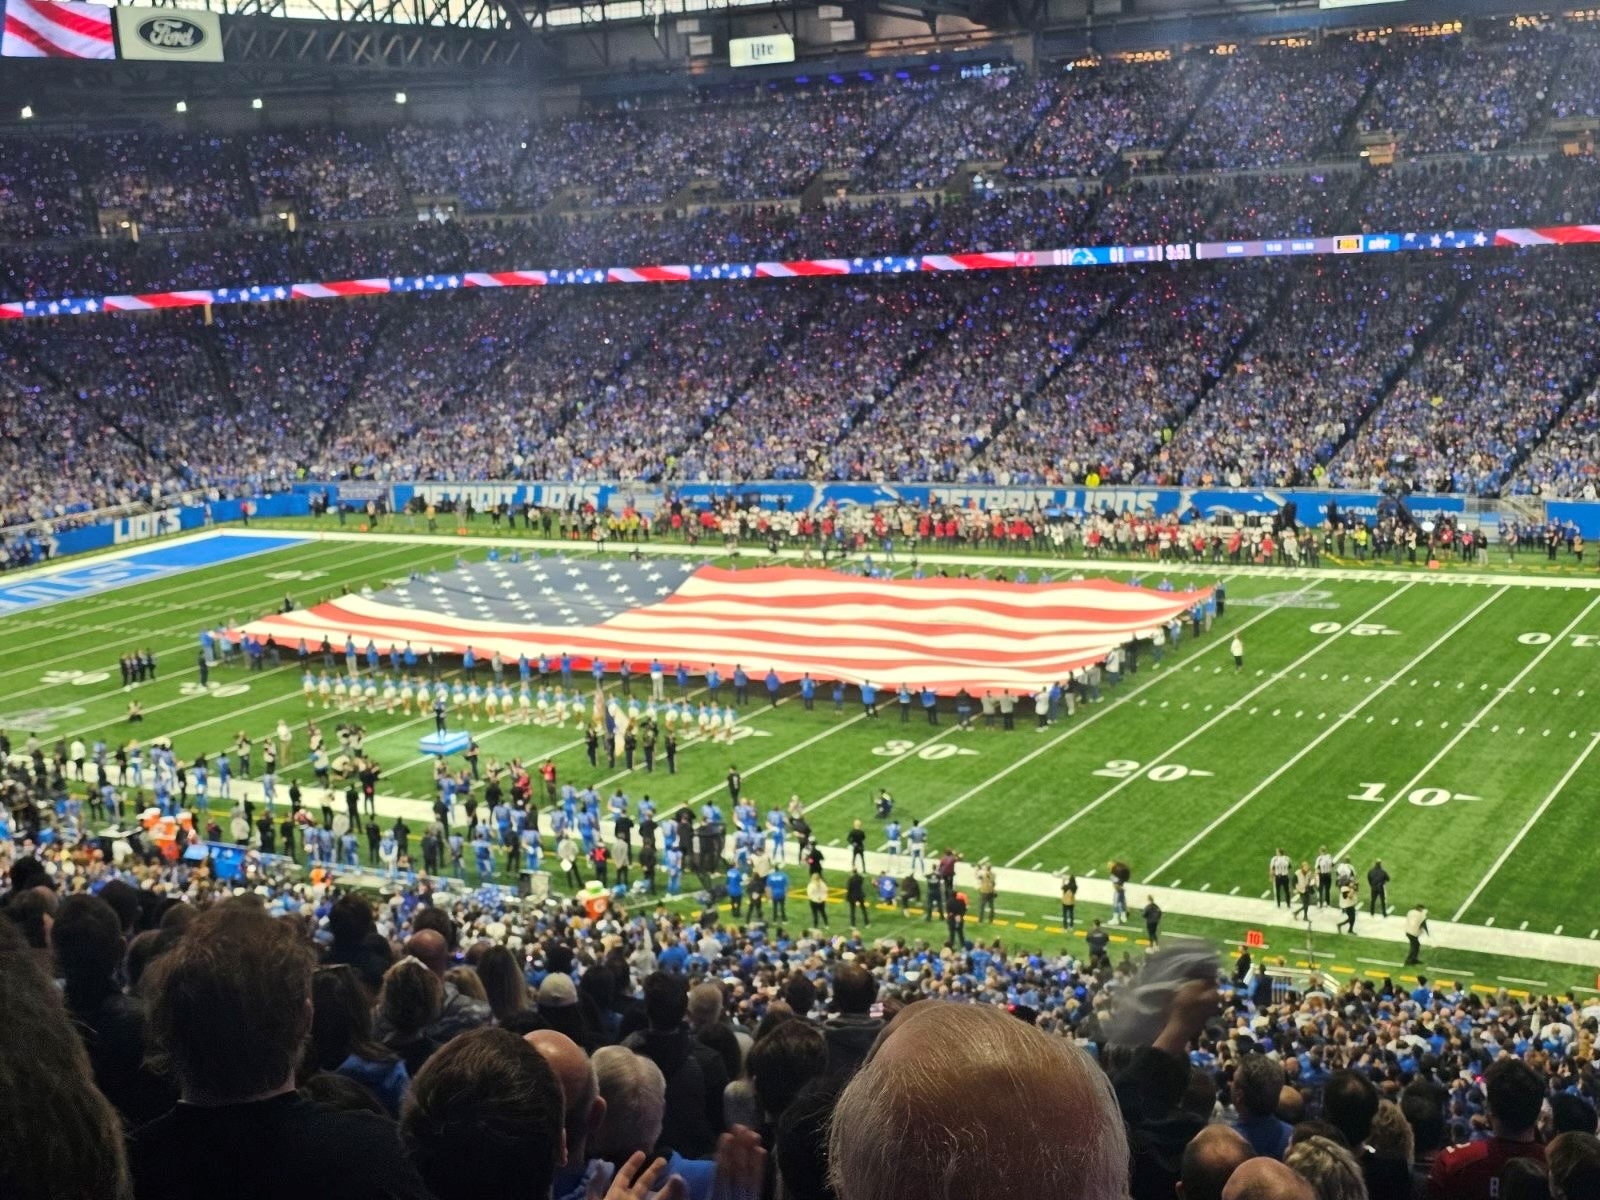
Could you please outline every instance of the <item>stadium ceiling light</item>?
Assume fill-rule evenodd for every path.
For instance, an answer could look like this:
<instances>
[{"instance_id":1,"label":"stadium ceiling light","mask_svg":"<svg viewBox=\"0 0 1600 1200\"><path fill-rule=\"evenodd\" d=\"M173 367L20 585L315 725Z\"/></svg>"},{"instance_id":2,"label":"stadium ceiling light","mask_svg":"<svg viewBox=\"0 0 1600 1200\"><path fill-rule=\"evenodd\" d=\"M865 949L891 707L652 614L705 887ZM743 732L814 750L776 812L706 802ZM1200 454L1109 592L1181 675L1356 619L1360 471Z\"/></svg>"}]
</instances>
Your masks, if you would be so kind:
<instances>
[{"instance_id":1,"label":"stadium ceiling light","mask_svg":"<svg viewBox=\"0 0 1600 1200\"><path fill-rule=\"evenodd\" d=\"M395 92L394 100L397 105L403 105L407 103L407 94L402 91Z\"/></svg>"},{"instance_id":2,"label":"stadium ceiling light","mask_svg":"<svg viewBox=\"0 0 1600 1200\"><path fill-rule=\"evenodd\" d=\"M175 103L175 111L180 114L185 113L189 110L186 101L180 100Z\"/></svg>"},{"instance_id":3,"label":"stadium ceiling light","mask_svg":"<svg viewBox=\"0 0 1600 1200\"><path fill-rule=\"evenodd\" d=\"M254 110L261 110L263 107L263 100L258 97L251 100L251 108Z\"/></svg>"},{"instance_id":4,"label":"stadium ceiling light","mask_svg":"<svg viewBox=\"0 0 1600 1200\"><path fill-rule=\"evenodd\" d=\"M20 111L20 116L22 120L30 120L34 118L34 111L30 105L23 105Z\"/></svg>"}]
</instances>

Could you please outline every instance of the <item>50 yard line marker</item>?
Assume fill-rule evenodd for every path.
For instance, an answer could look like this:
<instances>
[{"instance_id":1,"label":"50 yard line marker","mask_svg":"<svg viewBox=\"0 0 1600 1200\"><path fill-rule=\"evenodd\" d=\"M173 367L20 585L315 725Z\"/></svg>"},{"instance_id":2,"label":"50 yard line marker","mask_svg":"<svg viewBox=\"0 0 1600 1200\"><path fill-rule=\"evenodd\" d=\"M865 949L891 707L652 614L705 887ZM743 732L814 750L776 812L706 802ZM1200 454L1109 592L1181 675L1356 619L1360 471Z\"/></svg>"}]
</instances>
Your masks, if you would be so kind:
<instances>
[{"instance_id":1,"label":"50 yard line marker","mask_svg":"<svg viewBox=\"0 0 1600 1200\"><path fill-rule=\"evenodd\" d=\"M1267 677L1238 700L1226 705L1221 711L1164 751L1139 771L1114 785L1007 861L1008 868L1034 852L1135 781L1145 776L1150 768L1163 764L1173 755L1229 716L1238 711L1239 707L1284 678L1292 671L1346 635L1350 629L1360 625L1416 585L1413 580L1392 591L1355 620L1347 623L1337 632L1321 640L1308 651L1279 671Z\"/></svg>"},{"instance_id":2,"label":"50 yard line marker","mask_svg":"<svg viewBox=\"0 0 1600 1200\"><path fill-rule=\"evenodd\" d=\"M1514 837L1509 841L1488 871L1472 890L1452 917L1452 921L1460 921L1464 915L1486 886L1504 865L1526 836L1600 743L1600 734L1593 734L1581 754L1577 757ZM1558 925L1556 933L1561 933Z\"/></svg>"},{"instance_id":3,"label":"50 yard line marker","mask_svg":"<svg viewBox=\"0 0 1600 1200\"><path fill-rule=\"evenodd\" d=\"M1407 663L1382 682L1353 708L1329 726L1291 758L1217 817L1145 878L1144 883L1150 883L1163 874L1251 801L1274 783L1315 748L1338 731L1364 708L1452 637L1508 591L1507 587L1501 587ZM1398 794L1404 795L1412 785Z\"/></svg>"},{"instance_id":4,"label":"50 yard line marker","mask_svg":"<svg viewBox=\"0 0 1600 1200\"><path fill-rule=\"evenodd\" d=\"M1449 740L1439 750L1412 779L1401 787L1337 854L1339 858L1346 856L1405 797L1420 783L1479 722L1537 666L1553 648L1567 643L1567 639L1574 629L1583 622L1600 603L1600 597L1596 597L1554 638L1500 690L1496 691L1488 703Z\"/></svg>"}]
</instances>

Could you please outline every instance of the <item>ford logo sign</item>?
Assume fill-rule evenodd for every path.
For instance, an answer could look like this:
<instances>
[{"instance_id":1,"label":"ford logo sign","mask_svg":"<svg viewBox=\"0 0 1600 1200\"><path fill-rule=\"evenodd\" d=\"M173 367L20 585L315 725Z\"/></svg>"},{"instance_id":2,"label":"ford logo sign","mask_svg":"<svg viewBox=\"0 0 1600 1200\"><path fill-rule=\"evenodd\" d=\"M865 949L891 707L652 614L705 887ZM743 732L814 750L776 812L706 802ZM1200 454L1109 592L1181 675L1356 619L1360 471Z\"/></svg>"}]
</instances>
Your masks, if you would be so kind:
<instances>
[{"instance_id":1,"label":"ford logo sign","mask_svg":"<svg viewBox=\"0 0 1600 1200\"><path fill-rule=\"evenodd\" d=\"M182 51L195 49L205 41L205 32L198 24L180 17L166 16L157 16L142 20L136 28L140 39L155 49Z\"/></svg>"}]
</instances>

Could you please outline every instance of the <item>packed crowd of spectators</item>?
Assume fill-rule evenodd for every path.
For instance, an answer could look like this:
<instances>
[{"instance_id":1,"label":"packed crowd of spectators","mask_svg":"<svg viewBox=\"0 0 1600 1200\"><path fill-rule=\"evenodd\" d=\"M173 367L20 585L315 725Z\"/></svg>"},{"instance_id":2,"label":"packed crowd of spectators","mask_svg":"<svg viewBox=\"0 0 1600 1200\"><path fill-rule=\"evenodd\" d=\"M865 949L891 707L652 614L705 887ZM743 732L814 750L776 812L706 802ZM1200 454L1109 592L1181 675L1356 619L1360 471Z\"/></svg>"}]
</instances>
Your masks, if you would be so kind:
<instances>
[{"instance_id":1,"label":"packed crowd of spectators","mask_svg":"<svg viewBox=\"0 0 1600 1200\"><path fill-rule=\"evenodd\" d=\"M1584 1200L1600 1191L1593 1050L1600 1010L1570 995L1521 997L1430 982L1306 975L1286 988L1247 952L1228 964L1194 941L1137 959L1093 939L1030 947L975 933L934 944L675 907L517 898L510 889L437 890L425 881L360 892L255 860L227 879L210 862L104 861L90 843L7 841L0 909L0 1044L11 1082L0 1099L18 1153L0 1154L0 1185L8 1196L187 1197L200 1195L461 1198L493 1194L640 1200L675 1177L666 1195L681 1200L888 1200L1021 1194L1089 1199L1465 1200L1525 1194Z\"/></svg>"},{"instance_id":2,"label":"packed crowd of spectators","mask_svg":"<svg viewBox=\"0 0 1600 1200\"><path fill-rule=\"evenodd\" d=\"M1600 389L1592 389L1571 405L1547 438L1532 451L1513 485L1513 490L1560 498L1600 500Z\"/></svg>"},{"instance_id":3,"label":"packed crowd of spectators","mask_svg":"<svg viewBox=\"0 0 1600 1200\"><path fill-rule=\"evenodd\" d=\"M529 131L527 122L488 118L446 128L417 124L401 125L390 130L386 138L408 195L420 198L455 198L468 211L496 211L514 208L514 178L519 158L526 152Z\"/></svg>"},{"instance_id":4,"label":"packed crowd of spectators","mask_svg":"<svg viewBox=\"0 0 1600 1200\"><path fill-rule=\"evenodd\" d=\"M400 216L408 203L398 171L381 134L346 131L297 130L291 133L269 133L252 138L248 147L249 167L263 213L286 208L317 222Z\"/></svg>"},{"instance_id":5,"label":"packed crowd of spectators","mask_svg":"<svg viewBox=\"0 0 1600 1200\"><path fill-rule=\"evenodd\" d=\"M830 456L828 477L847 479L945 481L964 478L968 461L1024 408L1032 394L1107 314L1116 294L1116 280L1044 277L1021 280L986 282L964 288L935 345L889 392L864 412Z\"/></svg>"},{"instance_id":6,"label":"packed crowd of spectators","mask_svg":"<svg viewBox=\"0 0 1600 1200\"><path fill-rule=\"evenodd\" d=\"M1230 56L1221 80L1174 151L1175 162L1184 168L1250 169L1313 161L1339 153L1344 132L1378 66L1372 47L1354 42L1326 44L1316 56L1281 47L1252 48Z\"/></svg>"},{"instance_id":7,"label":"packed crowd of spectators","mask_svg":"<svg viewBox=\"0 0 1600 1200\"><path fill-rule=\"evenodd\" d=\"M9 140L0 156L0 238L22 241L70 236L88 230L88 211L80 190L80 179L71 141L64 139Z\"/></svg>"},{"instance_id":8,"label":"packed crowd of spectators","mask_svg":"<svg viewBox=\"0 0 1600 1200\"><path fill-rule=\"evenodd\" d=\"M1440 316L1456 282L1454 274L1442 267L1383 273L1320 265L1299 275L1273 304L1273 316L1150 465L1145 477L1192 486L1278 487L1315 485L1321 478L1322 467L1372 407L1388 375L1410 355L1417 334Z\"/></svg>"},{"instance_id":9,"label":"packed crowd of spectators","mask_svg":"<svg viewBox=\"0 0 1600 1200\"><path fill-rule=\"evenodd\" d=\"M1110 69L1096 59L1070 65L1055 78L1056 102L1039 120L1029 137L1018 146L1006 168L1006 175L1022 181L1104 176L1117 166L1121 153L1128 151L1164 152L1173 142L1185 117L1191 112L1212 80L1217 61L1197 56Z\"/></svg>"},{"instance_id":10,"label":"packed crowd of spectators","mask_svg":"<svg viewBox=\"0 0 1600 1200\"><path fill-rule=\"evenodd\" d=\"M1273 286L1270 274L1248 268L1220 268L1181 276L1152 272L1118 300L1108 321L982 454L972 467L997 484L1080 484L1091 479L1107 483L1131 483L1148 479L1147 468L1202 395L1215 385L1220 368L1242 336L1262 316Z\"/></svg>"},{"instance_id":11,"label":"packed crowd of spectators","mask_svg":"<svg viewBox=\"0 0 1600 1200\"><path fill-rule=\"evenodd\" d=\"M1547 157L1498 156L1438 160L1398 165L1374 175L1361 197L1359 207L1360 226L1367 231L1398 232L1544 224L1552 220L1565 221L1568 215L1556 200L1572 168L1564 161ZM1584 190L1587 204L1595 203Z\"/></svg>"},{"instance_id":12,"label":"packed crowd of spectators","mask_svg":"<svg viewBox=\"0 0 1600 1200\"><path fill-rule=\"evenodd\" d=\"M98 139L98 169L91 185L92 199L102 215L113 209L148 231L171 231L221 227L257 215L239 144L218 135L165 134L151 131L111 135Z\"/></svg>"},{"instance_id":13,"label":"packed crowd of spectators","mask_svg":"<svg viewBox=\"0 0 1600 1200\"><path fill-rule=\"evenodd\" d=\"M1019 273L603 288L486 291L221 309L209 326L187 313L66 319L9 330L5 414L15 463L8 517L240 483L272 489L302 478L644 480L779 479L974 482L1129 482L1179 485L1376 487L1390 482L1491 495L1510 488L1582 492L1592 431L1581 396L1600 365L1600 304L1585 254L1528 250L1486 261L1393 259L1304 263L1293 273L1263 262L1121 272ZM70 396L71 437L34 436ZM1532 454L1528 476L1511 478Z\"/></svg>"},{"instance_id":14,"label":"packed crowd of spectators","mask_svg":"<svg viewBox=\"0 0 1600 1200\"><path fill-rule=\"evenodd\" d=\"M940 187L964 162L1007 162L1016 146L1056 99L1054 85L1018 70L1001 72L955 85L936 83L923 84L929 98L915 107L893 141L876 151L856 180L855 191L873 192Z\"/></svg>"},{"instance_id":15,"label":"packed crowd of spectators","mask_svg":"<svg viewBox=\"0 0 1600 1200\"><path fill-rule=\"evenodd\" d=\"M1600 294L1587 258L1560 258L1534 267L1525 261L1460 268L1462 302L1454 318L1441 326L1429 347L1329 466L1335 486L1364 486L1385 478L1398 479L1419 490L1494 493L1525 453L1541 440L1570 398L1569 389L1583 384L1600 364Z\"/></svg>"},{"instance_id":16,"label":"packed crowd of spectators","mask_svg":"<svg viewBox=\"0 0 1600 1200\"><path fill-rule=\"evenodd\" d=\"M1548 254L1527 286L1524 260L1453 283L1425 264L1141 276L856 281L590 294L341 301L291 311L221 306L207 325L187 314L89 319L7 331L7 520L202 486L356 475L703 478L1066 479L1374 483L1393 474L1431 488L1585 490L1591 319L1581 259ZM1349 123L1401 125L1412 149L1480 150L1489 124L1503 146L1584 105L1586 33L1563 27L1440 38L1259 47L1150 62L849 78L628 101L542 121L487 116L464 125L241 134L103 132L77 141L8 135L0 164L0 300L466 271L925 254L1292 235L1594 222L1600 215L1600 178L1592 159L1534 151L1471 153L1368 170L1350 162L1288 169L1334 150ZM961 162L1005 161L961 197L935 189ZM97 206L138 224L141 238L83 239ZM451 199L479 217L417 221L409 199ZM576 210L506 215L581 188ZM1379 408L1373 402L1434 333L1437 342ZM820 168L835 178L803 205L795 196ZM71 397L75 411L48 437L57 397ZM1161 163L1118 164L1122 151L1165 152ZM662 206L694 183L707 201Z\"/></svg>"},{"instance_id":17,"label":"packed crowd of spectators","mask_svg":"<svg viewBox=\"0 0 1600 1200\"><path fill-rule=\"evenodd\" d=\"M1530 31L1469 41L1458 36L1414 40L1387 59L1371 100L1359 118L1361 132L1394 132L1399 145L1412 154L1500 149L1518 142L1540 115L1556 62L1573 49L1564 38Z\"/></svg>"}]
</instances>

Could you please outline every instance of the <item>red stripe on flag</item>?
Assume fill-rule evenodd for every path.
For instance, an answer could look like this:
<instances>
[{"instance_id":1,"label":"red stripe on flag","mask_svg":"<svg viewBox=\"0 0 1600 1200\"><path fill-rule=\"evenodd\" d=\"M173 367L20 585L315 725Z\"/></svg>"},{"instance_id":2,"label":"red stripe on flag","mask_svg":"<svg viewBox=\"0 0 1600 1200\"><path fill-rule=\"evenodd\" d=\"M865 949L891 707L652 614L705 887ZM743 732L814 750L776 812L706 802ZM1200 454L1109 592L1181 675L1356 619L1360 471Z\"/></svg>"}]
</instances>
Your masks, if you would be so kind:
<instances>
[{"instance_id":1,"label":"red stripe on flag","mask_svg":"<svg viewBox=\"0 0 1600 1200\"><path fill-rule=\"evenodd\" d=\"M69 4L53 3L48 0L6 0L7 4L17 4L28 8L53 24L82 36L109 44L112 39L110 9L104 9L104 19L80 10Z\"/></svg>"},{"instance_id":2,"label":"red stripe on flag","mask_svg":"<svg viewBox=\"0 0 1600 1200\"><path fill-rule=\"evenodd\" d=\"M136 295L136 299L144 302L154 308L175 308L201 306L210 302L210 297L197 297L191 294L176 292L159 292Z\"/></svg>"},{"instance_id":3,"label":"red stripe on flag","mask_svg":"<svg viewBox=\"0 0 1600 1200\"><path fill-rule=\"evenodd\" d=\"M353 296L388 293L391 289L387 283L378 283L373 281L347 280L321 284L335 294L341 296Z\"/></svg>"},{"instance_id":4,"label":"red stripe on flag","mask_svg":"<svg viewBox=\"0 0 1600 1200\"><path fill-rule=\"evenodd\" d=\"M8 15L5 20L4 31L6 37L13 37L26 42L38 49L46 56L62 58L75 58L79 56L50 41L25 24Z\"/></svg>"},{"instance_id":5,"label":"red stripe on flag","mask_svg":"<svg viewBox=\"0 0 1600 1200\"><path fill-rule=\"evenodd\" d=\"M1600 242L1600 227L1569 225L1553 227L1536 227L1534 231L1558 244L1579 244Z\"/></svg>"},{"instance_id":6,"label":"red stripe on flag","mask_svg":"<svg viewBox=\"0 0 1600 1200\"><path fill-rule=\"evenodd\" d=\"M840 265L822 260L793 260L780 264L800 276L827 276L848 274L848 269Z\"/></svg>"}]
</instances>

